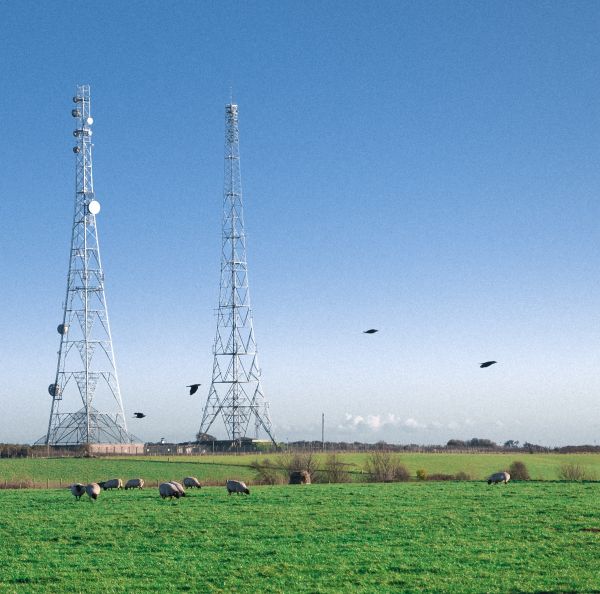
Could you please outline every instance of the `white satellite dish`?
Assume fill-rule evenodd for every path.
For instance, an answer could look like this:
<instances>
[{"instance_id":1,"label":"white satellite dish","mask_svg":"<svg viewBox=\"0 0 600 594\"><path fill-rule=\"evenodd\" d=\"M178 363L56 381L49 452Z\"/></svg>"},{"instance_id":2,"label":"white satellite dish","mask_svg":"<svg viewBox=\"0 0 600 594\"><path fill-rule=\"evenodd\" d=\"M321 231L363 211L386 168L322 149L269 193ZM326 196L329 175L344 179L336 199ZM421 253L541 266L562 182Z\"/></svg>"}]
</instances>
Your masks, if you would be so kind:
<instances>
[{"instance_id":1,"label":"white satellite dish","mask_svg":"<svg viewBox=\"0 0 600 594\"><path fill-rule=\"evenodd\" d=\"M92 117L88 117L86 120L87 125L92 125L94 121Z\"/></svg>"},{"instance_id":2,"label":"white satellite dish","mask_svg":"<svg viewBox=\"0 0 600 594\"><path fill-rule=\"evenodd\" d=\"M93 200L88 204L87 208L89 213L93 215L97 215L100 211L101 207L99 202L95 200Z\"/></svg>"}]
</instances>

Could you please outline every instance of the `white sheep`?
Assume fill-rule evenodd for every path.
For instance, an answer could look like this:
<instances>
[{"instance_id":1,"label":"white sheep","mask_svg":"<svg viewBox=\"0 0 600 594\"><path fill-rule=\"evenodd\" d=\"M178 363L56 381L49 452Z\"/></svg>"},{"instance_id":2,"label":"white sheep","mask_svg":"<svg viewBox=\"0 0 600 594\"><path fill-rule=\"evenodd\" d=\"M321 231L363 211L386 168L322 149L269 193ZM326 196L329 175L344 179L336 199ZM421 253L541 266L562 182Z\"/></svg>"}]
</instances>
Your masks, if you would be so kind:
<instances>
[{"instance_id":1,"label":"white sheep","mask_svg":"<svg viewBox=\"0 0 600 594\"><path fill-rule=\"evenodd\" d=\"M177 499L181 497L181 494L179 490L174 484L169 482L160 484L159 488L159 492L162 499L168 498L171 499L174 497Z\"/></svg>"},{"instance_id":2,"label":"white sheep","mask_svg":"<svg viewBox=\"0 0 600 594\"><path fill-rule=\"evenodd\" d=\"M201 485L197 478L193 477L185 477L183 480L183 485L188 488L201 488Z\"/></svg>"},{"instance_id":3,"label":"white sheep","mask_svg":"<svg viewBox=\"0 0 600 594\"><path fill-rule=\"evenodd\" d=\"M498 472L491 475L488 479L488 485L493 483L494 484L503 483L505 484L509 482L510 478L510 474L505 471L501 471L503 472Z\"/></svg>"},{"instance_id":4,"label":"white sheep","mask_svg":"<svg viewBox=\"0 0 600 594\"><path fill-rule=\"evenodd\" d=\"M235 493L239 494L244 493L248 495L251 493L244 482L236 480L226 480L226 486L229 496L231 493Z\"/></svg>"},{"instance_id":5,"label":"white sheep","mask_svg":"<svg viewBox=\"0 0 600 594\"><path fill-rule=\"evenodd\" d=\"M140 478L134 478L136 479L132 479L128 480L124 487L125 490L137 488L139 489L143 489L145 482L144 484L144 479Z\"/></svg>"},{"instance_id":6,"label":"white sheep","mask_svg":"<svg viewBox=\"0 0 600 594\"><path fill-rule=\"evenodd\" d=\"M98 483L103 490L122 489L123 487L123 482L121 478L109 479L111 480L103 481Z\"/></svg>"},{"instance_id":7,"label":"white sheep","mask_svg":"<svg viewBox=\"0 0 600 594\"><path fill-rule=\"evenodd\" d=\"M178 482L173 480L169 482L176 487L179 492L181 497L187 496L186 495L184 487Z\"/></svg>"},{"instance_id":8,"label":"white sheep","mask_svg":"<svg viewBox=\"0 0 600 594\"><path fill-rule=\"evenodd\" d=\"M97 483L91 483L85 486L85 490L87 494L92 500L96 500L101 491L100 485Z\"/></svg>"},{"instance_id":9,"label":"white sheep","mask_svg":"<svg viewBox=\"0 0 600 594\"><path fill-rule=\"evenodd\" d=\"M81 483L71 484L70 487L71 492L74 496L78 501L81 497L86 491L84 485L80 484Z\"/></svg>"}]
</instances>

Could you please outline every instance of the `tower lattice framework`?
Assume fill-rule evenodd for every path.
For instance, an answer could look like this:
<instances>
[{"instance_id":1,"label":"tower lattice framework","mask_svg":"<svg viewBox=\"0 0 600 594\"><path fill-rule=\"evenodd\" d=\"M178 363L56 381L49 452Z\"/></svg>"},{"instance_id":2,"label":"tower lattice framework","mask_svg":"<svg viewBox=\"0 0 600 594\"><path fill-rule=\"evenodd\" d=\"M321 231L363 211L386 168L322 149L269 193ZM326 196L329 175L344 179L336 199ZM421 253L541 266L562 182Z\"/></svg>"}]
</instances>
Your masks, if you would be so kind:
<instances>
[{"instance_id":1,"label":"tower lattice framework","mask_svg":"<svg viewBox=\"0 0 600 594\"><path fill-rule=\"evenodd\" d=\"M76 189L67 288L62 320L57 329L60 336L60 343L55 381L48 388L52 402L47 434L43 443L59 446L104 443L122 444L135 441L127 430L114 355L104 287L104 274L101 262L96 221L96 216L100 211L100 204L95 198L92 168L92 127L90 85L79 85L73 98L74 106L71 113L76 123L75 135Z\"/></svg>"},{"instance_id":2,"label":"tower lattice framework","mask_svg":"<svg viewBox=\"0 0 600 594\"><path fill-rule=\"evenodd\" d=\"M225 111L226 132L225 137L225 161L220 288L219 305L217 311L217 327L213 350L214 358L211 384L198 435L206 434L220 415L229 439L237 442L246 436L252 420L256 438L262 433L275 444L267 403L262 390L250 302L242 198L239 146L238 105L227 103Z\"/></svg>"}]
</instances>

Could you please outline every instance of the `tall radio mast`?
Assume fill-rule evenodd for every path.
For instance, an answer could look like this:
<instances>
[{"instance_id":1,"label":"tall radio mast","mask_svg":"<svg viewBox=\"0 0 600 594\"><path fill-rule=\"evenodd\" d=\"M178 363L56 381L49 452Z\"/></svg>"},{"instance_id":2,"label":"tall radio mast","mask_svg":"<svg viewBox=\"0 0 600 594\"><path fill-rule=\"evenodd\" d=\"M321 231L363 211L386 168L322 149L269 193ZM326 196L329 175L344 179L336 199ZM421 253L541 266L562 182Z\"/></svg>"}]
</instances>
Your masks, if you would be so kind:
<instances>
[{"instance_id":1,"label":"tall radio mast","mask_svg":"<svg viewBox=\"0 0 600 594\"><path fill-rule=\"evenodd\" d=\"M92 169L92 128L90 85L79 85L73 100L75 105L71 112L76 122L75 136L76 188L67 289L62 321L57 328L60 338L56 376L48 390L52 398L50 417L47 434L43 443L56 446L103 443L122 444L134 441L127 430L116 367L104 288L104 274L101 262L96 222L96 216L100 211L100 204L95 198ZM68 405L72 410L80 406L75 412L63 412L63 407Z\"/></svg>"},{"instance_id":2,"label":"tall radio mast","mask_svg":"<svg viewBox=\"0 0 600 594\"><path fill-rule=\"evenodd\" d=\"M219 305L217 311L217 329L213 350L214 356L212 380L198 435L200 439L205 435L220 414L229 439L236 442L247 436L249 423L253 419L256 438L261 432L275 444L267 403L261 387L257 350L254 334L248 282L246 247L243 214L239 146L238 105L231 103L226 105L225 163L220 290Z\"/></svg>"}]
</instances>

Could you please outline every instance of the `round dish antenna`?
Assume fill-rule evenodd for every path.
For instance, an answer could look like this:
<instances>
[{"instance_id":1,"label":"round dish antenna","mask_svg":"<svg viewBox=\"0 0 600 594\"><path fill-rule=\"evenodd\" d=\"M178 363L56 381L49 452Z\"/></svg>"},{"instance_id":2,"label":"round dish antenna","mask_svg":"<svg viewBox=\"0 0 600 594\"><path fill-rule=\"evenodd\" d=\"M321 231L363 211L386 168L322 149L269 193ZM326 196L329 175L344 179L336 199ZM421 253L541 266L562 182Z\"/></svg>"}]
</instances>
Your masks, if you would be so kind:
<instances>
[{"instance_id":1,"label":"round dish antenna","mask_svg":"<svg viewBox=\"0 0 600 594\"><path fill-rule=\"evenodd\" d=\"M69 329L69 325L67 324L60 324L57 326L57 330L59 334L63 335L67 333Z\"/></svg>"},{"instance_id":2,"label":"round dish antenna","mask_svg":"<svg viewBox=\"0 0 600 594\"><path fill-rule=\"evenodd\" d=\"M87 207L89 213L93 215L97 215L100 211L101 207L99 202L95 200L91 200Z\"/></svg>"},{"instance_id":3,"label":"round dish antenna","mask_svg":"<svg viewBox=\"0 0 600 594\"><path fill-rule=\"evenodd\" d=\"M86 120L87 125L92 125L94 121L92 117L88 117Z\"/></svg>"},{"instance_id":4,"label":"round dish antenna","mask_svg":"<svg viewBox=\"0 0 600 594\"><path fill-rule=\"evenodd\" d=\"M48 391L51 396L56 397L60 396L62 390L61 389L58 385L53 383L48 386Z\"/></svg>"}]
</instances>

